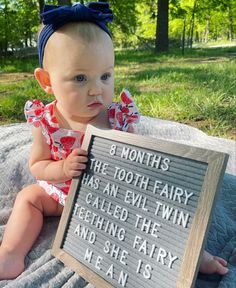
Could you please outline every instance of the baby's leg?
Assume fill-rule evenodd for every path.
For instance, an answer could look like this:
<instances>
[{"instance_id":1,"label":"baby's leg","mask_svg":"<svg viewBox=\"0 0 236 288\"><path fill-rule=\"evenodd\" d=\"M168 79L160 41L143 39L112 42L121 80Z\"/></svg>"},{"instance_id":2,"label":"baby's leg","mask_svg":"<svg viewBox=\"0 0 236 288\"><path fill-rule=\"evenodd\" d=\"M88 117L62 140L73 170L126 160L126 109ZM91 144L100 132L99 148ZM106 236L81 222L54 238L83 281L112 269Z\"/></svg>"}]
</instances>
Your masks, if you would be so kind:
<instances>
[{"instance_id":1,"label":"baby's leg","mask_svg":"<svg viewBox=\"0 0 236 288\"><path fill-rule=\"evenodd\" d=\"M200 272L207 274L211 274L216 273L222 275L226 274L228 272L227 263L225 260L219 257L211 255L211 254L206 251L204 251L201 261L200 266Z\"/></svg>"},{"instance_id":2,"label":"baby's leg","mask_svg":"<svg viewBox=\"0 0 236 288\"><path fill-rule=\"evenodd\" d=\"M38 185L34 184L27 187L18 193L11 215L8 221L0 248L0 279L13 279L23 272L24 268L24 259L34 243L41 230L43 222L43 216L60 216L62 211L62 206L55 201Z\"/></svg>"}]
</instances>

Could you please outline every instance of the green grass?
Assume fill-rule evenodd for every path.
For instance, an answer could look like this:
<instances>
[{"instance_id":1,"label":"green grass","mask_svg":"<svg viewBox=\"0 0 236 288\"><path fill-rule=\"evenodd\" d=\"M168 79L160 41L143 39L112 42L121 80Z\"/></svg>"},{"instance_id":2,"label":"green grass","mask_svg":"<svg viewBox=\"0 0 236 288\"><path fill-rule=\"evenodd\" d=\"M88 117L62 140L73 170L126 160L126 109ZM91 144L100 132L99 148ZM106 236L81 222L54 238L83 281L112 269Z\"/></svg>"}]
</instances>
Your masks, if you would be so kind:
<instances>
[{"instance_id":1,"label":"green grass","mask_svg":"<svg viewBox=\"0 0 236 288\"><path fill-rule=\"evenodd\" d=\"M41 99L45 103L53 99L51 96L51 98L46 95L32 76L30 79L28 79L11 83L0 83L0 121L5 124L8 123L21 122L25 121L23 110L25 103L28 99Z\"/></svg>"},{"instance_id":2,"label":"green grass","mask_svg":"<svg viewBox=\"0 0 236 288\"><path fill-rule=\"evenodd\" d=\"M28 57L30 58L20 59L10 58L2 60L2 64L0 67L0 71L1 73L6 72L4 73L21 72L28 72L33 73L33 72L36 66L37 68L38 62L38 58L36 57Z\"/></svg>"},{"instance_id":3,"label":"green grass","mask_svg":"<svg viewBox=\"0 0 236 288\"><path fill-rule=\"evenodd\" d=\"M235 139L236 133L236 47L230 47L226 48L218 48L186 50L183 57L180 52L172 51L168 54L155 55L152 51L122 51L116 53L116 81L115 90L117 96L124 87L128 88L134 97L140 111L144 115L182 122L196 127L211 135L233 139ZM4 83L0 83L0 120L4 123L24 121L24 117L22 112L25 101L33 98L42 99L42 101L47 102L51 100L40 88L34 79L30 78L16 82ZM12 61L5 62L1 68L1 72L28 72L33 73L33 69L37 66L37 59L31 59L28 61Z\"/></svg>"}]
</instances>

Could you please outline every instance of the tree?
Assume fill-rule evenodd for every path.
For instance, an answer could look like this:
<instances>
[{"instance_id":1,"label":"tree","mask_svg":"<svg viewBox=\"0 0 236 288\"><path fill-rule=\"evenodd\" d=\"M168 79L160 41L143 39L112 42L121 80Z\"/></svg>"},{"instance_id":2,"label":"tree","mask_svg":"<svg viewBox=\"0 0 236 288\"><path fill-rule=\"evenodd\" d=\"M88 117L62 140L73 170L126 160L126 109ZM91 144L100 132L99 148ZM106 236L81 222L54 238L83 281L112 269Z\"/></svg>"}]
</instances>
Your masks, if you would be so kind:
<instances>
[{"instance_id":1,"label":"tree","mask_svg":"<svg viewBox=\"0 0 236 288\"><path fill-rule=\"evenodd\" d=\"M168 27L169 19L168 21L169 9L169 0L158 0L157 6L158 6L157 22L156 33L156 41L155 50L158 54L158 52L163 52L168 51L169 46L168 31Z\"/></svg>"},{"instance_id":2,"label":"tree","mask_svg":"<svg viewBox=\"0 0 236 288\"><path fill-rule=\"evenodd\" d=\"M142 0L138 0L120 1L114 0L110 0L109 2L114 14L114 20L109 26L111 29L116 46L117 45L124 47L130 46L134 37L136 38L135 36L137 25L137 20L138 14L136 10L136 7L137 3Z\"/></svg>"},{"instance_id":3,"label":"tree","mask_svg":"<svg viewBox=\"0 0 236 288\"><path fill-rule=\"evenodd\" d=\"M188 42L189 47L192 48L193 40L194 30L195 20L195 16L197 8L197 0L194 0L192 12L190 23L189 31Z\"/></svg>"},{"instance_id":4,"label":"tree","mask_svg":"<svg viewBox=\"0 0 236 288\"><path fill-rule=\"evenodd\" d=\"M155 43L156 23L157 11L156 0L154 1L150 0L148 1L143 1L139 3L137 3L136 8L137 14L136 12L137 18L137 27L135 31L135 36L137 39L137 45L140 45L141 47L148 48L152 48L154 43Z\"/></svg>"},{"instance_id":5,"label":"tree","mask_svg":"<svg viewBox=\"0 0 236 288\"><path fill-rule=\"evenodd\" d=\"M38 0L39 9L40 15L43 11L43 8L45 4L45 1L43 0Z\"/></svg>"},{"instance_id":6,"label":"tree","mask_svg":"<svg viewBox=\"0 0 236 288\"><path fill-rule=\"evenodd\" d=\"M220 7L222 12L226 12L227 16L227 35L228 40L232 41L234 37L234 21L233 21L235 14L234 16L235 5L235 1L229 0L220 0L221 4Z\"/></svg>"},{"instance_id":7,"label":"tree","mask_svg":"<svg viewBox=\"0 0 236 288\"><path fill-rule=\"evenodd\" d=\"M206 42L219 39L232 41L235 37L236 21L236 0L203 0L199 1L195 0L120 0L102 0L109 2L114 14L114 21L108 26L111 30L116 47L143 47L147 48L155 46L157 52L168 51L169 46L173 43L184 48L185 38L189 40L189 46L198 41ZM38 30L40 19L39 15L42 11L45 2L48 4L65 4L70 5L76 2L88 4L89 0L16 0L0 0L0 50L1 54L6 54L19 48L35 45L35 35Z\"/></svg>"},{"instance_id":8,"label":"tree","mask_svg":"<svg viewBox=\"0 0 236 288\"><path fill-rule=\"evenodd\" d=\"M232 7L232 3L233 2L229 1L227 9L228 11L228 20L229 26L228 24L229 30L228 28L229 32L228 35L229 35L228 37L231 42L233 39L233 14Z\"/></svg>"},{"instance_id":9,"label":"tree","mask_svg":"<svg viewBox=\"0 0 236 288\"><path fill-rule=\"evenodd\" d=\"M226 39L230 40L234 38L234 31L236 15L236 1L232 0L203 0L199 1L193 0L180 0L180 7L186 11L185 16L187 20L185 22L189 48L195 42L201 41L202 42L207 42L213 40L222 39ZM176 15L169 22L170 35L173 35L173 29L175 32L175 36L180 35L181 27L173 26L177 23L176 18L182 18L181 15ZM179 34L175 31L179 30Z\"/></svg>"},{"instance_id":10,"label":"tree","mask_svg":"<svg viewBox=\"0 0 236 288\"><path fill-rule=\"evenodd\" d=\"M18 0L17 2L10 0L0 1L0 49L1 54L5 55L19 48L25 47L32 46L34 42L34 34L36 33L38 24L39 23L38 16L38 9L36 0Z\"/></svg>"},{"instance_id":11,"label":"tree","mask_svg":"<svg viewBox=\"0 0 236 288\"><path fill-rule=\"evenodd\" d=\"M3 27L2 35L1 48L1 52L6 55L9 42L9 22L8 20L10 12L9 9L9 1L5 0L3 4L5 5L3 6L2 7L2 15L3 23L2 27Z\"/></svg>"}]
</instances>

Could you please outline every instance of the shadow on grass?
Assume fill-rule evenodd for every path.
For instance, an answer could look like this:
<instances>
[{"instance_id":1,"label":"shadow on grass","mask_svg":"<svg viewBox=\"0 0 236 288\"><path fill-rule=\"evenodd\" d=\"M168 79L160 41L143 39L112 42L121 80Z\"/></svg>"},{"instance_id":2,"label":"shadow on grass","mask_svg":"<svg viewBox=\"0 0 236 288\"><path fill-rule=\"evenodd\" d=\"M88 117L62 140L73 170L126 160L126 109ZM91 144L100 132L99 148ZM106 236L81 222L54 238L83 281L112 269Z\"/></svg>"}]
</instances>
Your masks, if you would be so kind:
<instances>
[{"instance_id":1,"label":"shadow on grass","mask_svg":"<svg viewBox=\"0 0 236 288\"><path fill-rule=\"evenodd\" d=\"M168 81L173 82L178 82L182 83L183 82L194 83L194 86L198 85L199 87L204 86L209 89L215 92L219 91L221 89L226 93L230 94L235 95L236 87L236 82L234 79L235 76L229 72L222 75L222 71L219 70L217 71L213 69L205 69L205 67L196 67L196 66L192 68L188 67L177 67L173 66L169 67L164 67L158 66L157 69L141 70L143 71L134 72L132 76L132 80L136 83L143 80L150 80L152 79L158 82L158 79L164 78Z\"/></svg>"},{"instance_id":2,"label":"shadow on grass","mask_svg":"<svg viewBox=\"0 0 236 288\"><path fill-rule=\"evenodd\" d=\"M181 49L173 49L166 53L162 53L156 54L154 50L125 50L116 52L116 64L122 65L124 61L130 63L134 62L145 63L162 62L168 59L173 58L193 58L191 59L202 57L221 57L236 58L236 46L228 47L206 48L200 48L186 49L184 55L182 55Z\"/></svg>"},{"instance_id":3,"label":"shadow on grass","mask_svg":"<svg viewBox=\"0 0 236 288\"><path fill-rule=\"evenodd\" d=\"M188 118L194 121L203 121L207 119L222 121L222 124L232 126L232 123L236 123L236 100L235 95L236 87L236 83L234 79L234 74L225 72L222 76L222 71L214 69L210 69L203 67L178 67L174 66L168 67L162 67L160 66L156 69L152 69L134 72L131 78L133 78L128 87L137 98L143 94L140 89L140 82L145 81L151 85L152 82L158 86L158 81L162 85L161 81L162 76L165 84L169 80L170 86L174 83L180 86L182 85L195 88L199 87L199 91L205 94L197 99L192 99L191 91L187 91L185 96L183 94L183 99L173 98L177 105L184 106L187 112L190 108L190 113ZM157 101L161 94L156 92L156 100L153 96L151 101ZM143 95L148 98L152 93L147 92ZM167 97L171 94L167 91ZM162 94L165 94L164 88ZM192 108L191 108L187 105L192 105ZM123 87L117 86L121 89Z\"/></svg>"}]
</instances>

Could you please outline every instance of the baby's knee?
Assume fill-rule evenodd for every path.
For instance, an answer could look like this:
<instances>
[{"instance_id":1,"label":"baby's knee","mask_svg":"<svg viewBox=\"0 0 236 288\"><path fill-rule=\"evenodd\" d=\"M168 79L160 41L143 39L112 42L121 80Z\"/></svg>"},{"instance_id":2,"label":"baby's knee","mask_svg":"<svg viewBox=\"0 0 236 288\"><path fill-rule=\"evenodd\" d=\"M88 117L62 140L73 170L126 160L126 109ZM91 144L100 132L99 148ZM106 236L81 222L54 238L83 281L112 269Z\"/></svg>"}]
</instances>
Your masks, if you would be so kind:
<instances>
[{"instance_id":1,"label":"baby's knee","mask_svg":"<svg viewBox=\"0 0 236 288\"><path fill-rule=\"evenodd\" d=\"M32 184L24 188L17 194L15 203L19 204L23 203L27 203L35 205L40 202L40 200L42 193L42 188L40 187L36 184Z\"/></svg>"}]
</instances>

